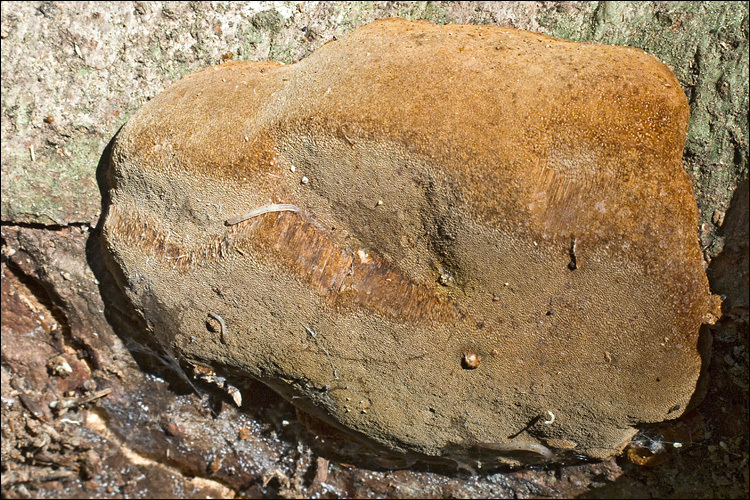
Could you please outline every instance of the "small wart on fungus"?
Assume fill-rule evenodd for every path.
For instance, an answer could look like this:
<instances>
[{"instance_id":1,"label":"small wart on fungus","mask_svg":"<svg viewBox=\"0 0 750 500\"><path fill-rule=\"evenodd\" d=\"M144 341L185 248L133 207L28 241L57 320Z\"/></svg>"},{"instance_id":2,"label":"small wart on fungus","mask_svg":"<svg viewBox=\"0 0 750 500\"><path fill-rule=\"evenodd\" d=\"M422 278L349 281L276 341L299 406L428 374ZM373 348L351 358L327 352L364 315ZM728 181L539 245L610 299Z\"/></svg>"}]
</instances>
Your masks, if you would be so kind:
<instances>
[{"instance_id":1,"label":"small wart on fungus","mask_svg":"<svg viewBox=\"0 0 750 500\"><path fill-rule=\"evenodd\" d=\"M481 356L473 352L468 352L463 355L462 362L462 366L466 369L474 369L478 368L481 363Z\"/></svg>"},{"instance_id":2,"label":"small wart on fungus","mask_svg":"<svg viewBox=\"0 0 750 500\"><path fill-rule=\"evenodd\" d=\"M660 61L635 48L574 43L528 32L491 26L440 25L383 18L329 43L295 65L230 60L187 76L145 104L123 127L113 141L103 235L106 262L143 327L188 364L211 367L220 376L256 377L308 414L401 462L453 460L487 466L605 458L621 453L641 424L678 418L690 405L701 370L700 327L720 317L720 299L711 295L697 236L698 210L681 158L689 118L687 101L674 74Z\"/></svg>"}]
</instances>

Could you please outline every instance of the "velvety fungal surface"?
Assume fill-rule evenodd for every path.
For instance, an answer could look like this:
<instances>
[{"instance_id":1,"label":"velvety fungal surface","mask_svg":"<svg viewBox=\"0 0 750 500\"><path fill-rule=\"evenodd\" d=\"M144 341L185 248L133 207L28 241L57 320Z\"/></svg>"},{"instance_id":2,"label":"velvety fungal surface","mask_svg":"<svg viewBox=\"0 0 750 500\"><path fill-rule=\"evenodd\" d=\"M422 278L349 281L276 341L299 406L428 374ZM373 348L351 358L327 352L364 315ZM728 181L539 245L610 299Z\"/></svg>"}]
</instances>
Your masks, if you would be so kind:
<instances>
[{"instance_id":1,"label":"velvety fungal surface","mask_svg":"<svg viewBox=\"0 0 750 500\"><path fill-rule=\"evenodd\" d=\"M146 327L167 351L190 362L262 380L307 412L366 442L411 458L445 457L462 462L473 458L511 464L561 460L574 455L602 458L621 452L641 423L677 418L688 408L700 373L699 328L717 317L719 302L710 294L697 237L697 207L681 159L688 119L688 104L678 81L664 64L638 49L574 43L512 29L384 19L329 43L296 65L234 61L189 75L146 104L120 131L112 148L109 203L103 232L109 264Z\"/></svg>"}]
</instances>

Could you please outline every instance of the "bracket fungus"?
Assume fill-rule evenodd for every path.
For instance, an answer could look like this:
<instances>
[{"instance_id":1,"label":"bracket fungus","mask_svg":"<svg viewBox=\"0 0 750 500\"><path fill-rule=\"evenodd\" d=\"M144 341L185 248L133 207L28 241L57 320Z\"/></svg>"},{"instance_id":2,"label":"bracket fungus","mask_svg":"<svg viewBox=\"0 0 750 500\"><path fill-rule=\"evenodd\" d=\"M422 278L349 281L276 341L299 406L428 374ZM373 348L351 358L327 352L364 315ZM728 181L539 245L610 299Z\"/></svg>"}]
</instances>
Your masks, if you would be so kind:
<instances>
[{"instance_id":1,"label":"bracket fungus","mask_svg":"<svg viewBox=\"0 0 750 500\"><path fill-rule=\"evenodd\" d=\"M259 379L314 416L382 449L415 457L465 459L480 454L506 464L543 462L575 455L602 459L621 452L641 424L676 418L688 408L700 373L699 328L719 315L719 300L710 293L697 238L697 206L681 161L689 110L679 82L663 63L635 48L581 44L514 29L383 19L330 42L299 63L229 62L188 75L144 105L119 132L113 144L108 181L110 201L102 230L109 267L151 334L180 358ZM206 328L210 318L221 318L221 328Z\"/></svg>"}]
</instances>

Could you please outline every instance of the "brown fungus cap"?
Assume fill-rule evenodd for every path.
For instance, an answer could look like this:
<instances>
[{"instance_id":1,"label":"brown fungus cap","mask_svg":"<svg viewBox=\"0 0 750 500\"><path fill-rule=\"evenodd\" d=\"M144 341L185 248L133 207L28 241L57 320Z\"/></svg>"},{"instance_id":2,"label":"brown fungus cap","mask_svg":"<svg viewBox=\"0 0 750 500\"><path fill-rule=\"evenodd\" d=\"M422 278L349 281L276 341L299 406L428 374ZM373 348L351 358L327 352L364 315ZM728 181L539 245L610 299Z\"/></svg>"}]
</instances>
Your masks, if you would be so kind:
<instances>
[{"instance_id":1,"label":"brown fungus cap","mask_svg":"<svg viewBox=\"0 0 750 500\"><path fill-rule=\"evenodd\" d=\"M305 410L373 444L415 456L467 458L479 455L507 463L539 462L575 454L601 458L620 452L640 423L676 418L688 407L702 364L697 342L701 324L715 320L717 302L710 293L697 238L697 207L681 159L689 111L678 81L664 64L634 48L579 44L512 29L384 19L329 43L296 65L234 61L189 75L146 104L121 130L114 144L104 236L113 271L149 329L175 355L263 380Z\"/></svg>"}]
</instances>

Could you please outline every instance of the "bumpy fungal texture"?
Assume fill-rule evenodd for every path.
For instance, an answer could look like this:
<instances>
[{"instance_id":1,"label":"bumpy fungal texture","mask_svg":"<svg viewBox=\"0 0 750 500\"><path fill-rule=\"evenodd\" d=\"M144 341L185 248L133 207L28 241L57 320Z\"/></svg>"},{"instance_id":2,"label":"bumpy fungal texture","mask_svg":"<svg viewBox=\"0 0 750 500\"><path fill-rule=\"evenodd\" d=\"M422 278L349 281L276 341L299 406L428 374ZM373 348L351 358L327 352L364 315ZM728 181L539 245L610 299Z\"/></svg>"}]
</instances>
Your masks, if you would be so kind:
<instances>
[{"instance_id":1,"label":"bumpy fungal texture","mask_svg":"<svg viewBox=\"0 0 750 500\"><path fill-rule=\"evenodd\" d=\"M620 452L641 423L676 418L688 407L702 365L697 341L701 324L715 320L719 306L710 293L696 234L697 208L681 159L689 111L679 83L666 66L638 49L573 43L533 33L487 26L436 26L426 21L379 20L325 46L298 64L231 62L189 75L146 104L120 131L112 148L110 199L103 232L113 272L153 334L179 356L265 381L307 411L371 443L414 456L496 459L507 463L547 461L573 454L602 458ZM225 320L225 339L205 325L212 313Z\"/></svg>"}]
</instances>

